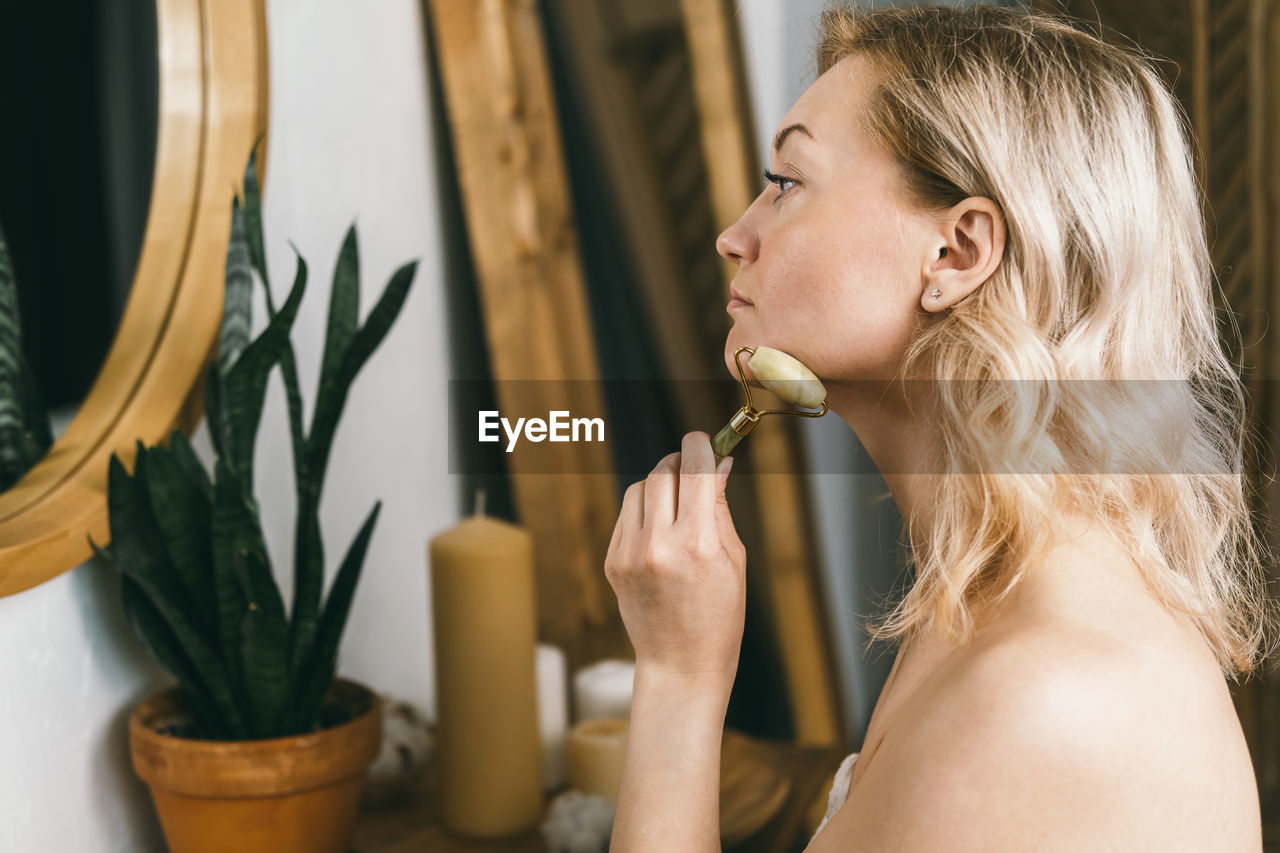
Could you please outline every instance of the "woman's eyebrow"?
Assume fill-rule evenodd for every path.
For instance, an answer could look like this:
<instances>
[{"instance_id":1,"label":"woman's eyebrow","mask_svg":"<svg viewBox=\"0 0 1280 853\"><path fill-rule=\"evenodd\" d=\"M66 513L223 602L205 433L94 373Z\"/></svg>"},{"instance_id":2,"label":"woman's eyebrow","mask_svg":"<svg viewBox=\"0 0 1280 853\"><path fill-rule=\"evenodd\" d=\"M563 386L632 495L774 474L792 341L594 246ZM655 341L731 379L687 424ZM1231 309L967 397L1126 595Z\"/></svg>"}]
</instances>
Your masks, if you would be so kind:
<instances>
[{"instance_id":1,"label":"woman's eyebrow","mask_svg":"<svg viewBox=\"0 0 1280 853\"><path fill-rule=\"evenodd\" d=\"M783 143L790 134L794 131L800 131L813 140L813 135L806 126L800 123L794 123L780 130L775 137L773 143L773 148L775 152L779 152Z\"/></svg>"}]
</instances>

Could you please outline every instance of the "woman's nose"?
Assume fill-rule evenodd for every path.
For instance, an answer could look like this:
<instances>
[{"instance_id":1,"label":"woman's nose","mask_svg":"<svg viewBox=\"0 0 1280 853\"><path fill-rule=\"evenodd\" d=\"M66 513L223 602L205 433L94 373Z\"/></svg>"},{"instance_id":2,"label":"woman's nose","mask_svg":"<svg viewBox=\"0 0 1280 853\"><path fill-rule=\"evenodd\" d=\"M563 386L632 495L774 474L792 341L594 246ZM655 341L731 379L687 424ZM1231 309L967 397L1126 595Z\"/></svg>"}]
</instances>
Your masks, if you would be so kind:
<instances>
[{"instance_id":1,"label":"woman's nose","mask_svg":"<svg viewBox=\"0 0 1280 853\"><path fill-rule=\"evenodd\" d=\"M716 242L716 251L723 257L731 262L739 265L752 262L756 259L758 248L758 239L741 218L721 233Z\"/></svg>"}]
</instances>

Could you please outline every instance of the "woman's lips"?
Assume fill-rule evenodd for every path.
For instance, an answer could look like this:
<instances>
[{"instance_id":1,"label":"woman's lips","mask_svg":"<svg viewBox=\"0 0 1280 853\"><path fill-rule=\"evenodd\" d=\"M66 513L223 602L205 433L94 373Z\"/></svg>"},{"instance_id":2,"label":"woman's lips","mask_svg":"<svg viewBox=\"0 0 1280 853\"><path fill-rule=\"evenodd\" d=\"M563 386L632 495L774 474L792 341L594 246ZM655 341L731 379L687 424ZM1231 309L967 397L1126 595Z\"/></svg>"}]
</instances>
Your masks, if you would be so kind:
<instances>
[{"instance_id":1,"label":"woman's lips","mask_svg":"<svg viewBox=\"0 0 1280 853\"><path fill-rule=\"evenodd\" d=\"M732 286L730 290L732 298L725 310L732 311L733 309L752 305L747 299Z\"/></svg>"}]
</instances>

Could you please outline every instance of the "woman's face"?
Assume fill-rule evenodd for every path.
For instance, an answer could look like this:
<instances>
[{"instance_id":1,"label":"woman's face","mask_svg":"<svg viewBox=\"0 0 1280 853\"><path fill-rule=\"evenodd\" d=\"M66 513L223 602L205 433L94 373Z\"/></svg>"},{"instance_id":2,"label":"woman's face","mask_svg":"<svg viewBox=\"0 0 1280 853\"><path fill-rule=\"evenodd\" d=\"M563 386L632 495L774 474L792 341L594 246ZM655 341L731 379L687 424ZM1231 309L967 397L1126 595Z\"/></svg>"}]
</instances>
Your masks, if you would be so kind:
<instances>
[{"instance_id":1,"label":"woman's face","mask_svg":"<svg viewBox=\"0 0 1280 853\"><path fill-rule=\"evenodd\" d=\"M736 377L734 353L739 346L767 345L796 356L825 381L893 378L901 355L919 327L941 317L921 306L929 301L924 271L945 244L936 221L909 206L899 190L896 160L857 127L876 79L871 64L855 53L842 60L812 84L781 122L769 169L780 178L780 185L768 185L742 216L717 239L717 251L739 267L731 288L750 304L730 303L734 324L726 341L725 364Z\"/></svg>"}]
</instances>

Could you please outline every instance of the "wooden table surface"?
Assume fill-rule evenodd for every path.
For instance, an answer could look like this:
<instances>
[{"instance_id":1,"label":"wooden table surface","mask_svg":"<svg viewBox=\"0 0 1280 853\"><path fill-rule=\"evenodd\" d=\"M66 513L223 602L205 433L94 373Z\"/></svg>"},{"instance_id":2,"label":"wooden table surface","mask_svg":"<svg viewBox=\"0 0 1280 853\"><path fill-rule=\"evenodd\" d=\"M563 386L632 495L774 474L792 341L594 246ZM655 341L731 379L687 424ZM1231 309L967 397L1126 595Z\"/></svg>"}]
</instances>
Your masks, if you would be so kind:
<instances>
[{"instance_id":1,"label":"wooden table surface","mask_svg":"<svg viewBox=\"0 0 1280 853\"><path fill-rule=\"evenodd\" d=\"M426 773L407 800L394 807L364 810L358 818L352 842L353 853L522 853L547 853L548 849L538 828L502 839L482 840L461 838L450 834L437 823L436 785L431 773ZM747 840L724 848L727 853L797 853L806 845L810 831L810 816L819 800L823 805L835 771L845 754L840 748L799 746L793 743L760 740L733 733L726 734L750 741L754 758L765 761L790 780L790 790L776 814Z\"/></svg>"}]
</instances>

